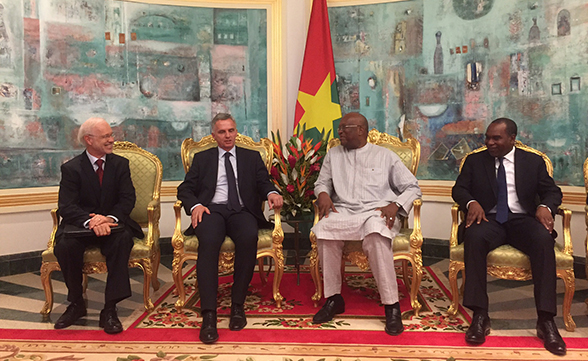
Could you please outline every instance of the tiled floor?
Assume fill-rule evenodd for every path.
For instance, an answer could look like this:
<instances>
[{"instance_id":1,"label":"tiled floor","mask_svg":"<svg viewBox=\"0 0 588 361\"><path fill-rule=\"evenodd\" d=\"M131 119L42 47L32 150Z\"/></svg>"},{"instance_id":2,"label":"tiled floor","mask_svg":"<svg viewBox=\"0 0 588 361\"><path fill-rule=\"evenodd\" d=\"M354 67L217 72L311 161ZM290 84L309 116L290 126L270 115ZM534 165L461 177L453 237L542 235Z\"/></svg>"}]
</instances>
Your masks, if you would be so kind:
<instances>
[{"instance_id":1,"label":"tiled floor","mask_svg":"<svg viewBox=\"0 0 588 361\"><path fill-rule=\"evenodd\" d=\"M66 287L62 281L60 272L53 272L54 302L53 312L48 320L44 320L40 313L45 297L38 272L0 277L0 322L2 328L17 329L51 329L55 321L63 312L68 304L66 300ZM492 319L493 335L534 335L536 317L531 282L507 281L489 278L490 315ZM588 280L577 279L572 314L577 325L576 333L566 332L561 317L561 305L563 301L563 282L558 280L558 316L556 320L563 337L588 337L588 326L587 307L584 301L588 296ZM88 304L88 316L77 325L71 327L77 329L97 329L99 312L103 306L103 293L106 275L90 275L87 294ZM143 309L142 282L143 278L141 270L131 269L133 296L119 303L119 316L126 328L136 317L132 313L141 313ZM163 291L168 288L164 285L172 283L171 270L171 256L163 256L158 276L162 285L161 289L151 297L155 301ZM448 260L425 259L425 265L433 267L442 275L441 279L448 289L447 274Z\"/></svg>"}]
</instances>

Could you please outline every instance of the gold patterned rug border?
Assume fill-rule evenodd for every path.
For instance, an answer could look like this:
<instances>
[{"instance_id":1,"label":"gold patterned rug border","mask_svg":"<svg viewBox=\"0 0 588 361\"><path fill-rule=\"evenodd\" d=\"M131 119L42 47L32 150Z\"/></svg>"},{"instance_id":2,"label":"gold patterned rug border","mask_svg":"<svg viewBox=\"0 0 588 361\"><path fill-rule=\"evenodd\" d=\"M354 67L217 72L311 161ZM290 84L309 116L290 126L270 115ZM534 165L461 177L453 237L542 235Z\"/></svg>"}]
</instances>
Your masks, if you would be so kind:
<instances>
[{"instance_id":1,"label":"gold patterned rug border","mask_svg":"<svg viewBox=\"0 0 588 361\"><path fill-rule=\"evenodd\" d=\"M543 349L533 348L506 348L447 346L412 346L392 345L388 346L364 345L288 344L270 343L272 344L222 342L212 345L205 345L199 342L119 342L87 341L82 342L76 341L24 341L0 340L0 345L18 347L20 351L26 353L33 352L37 354L43 353L92 354L155 354L159 352L164 352L168 354L187 354L192 356L203 355L242 355L255 356L268 355L310 357L327 357L350 356L366 359L382 358L427 359L448 359L452 357L457 360L491 360L495 361L504 360L553 360L553 355ZM588 360L588 349L568 349L567 356L557 359L574 360Z\"/></svg>"}]
</instances>

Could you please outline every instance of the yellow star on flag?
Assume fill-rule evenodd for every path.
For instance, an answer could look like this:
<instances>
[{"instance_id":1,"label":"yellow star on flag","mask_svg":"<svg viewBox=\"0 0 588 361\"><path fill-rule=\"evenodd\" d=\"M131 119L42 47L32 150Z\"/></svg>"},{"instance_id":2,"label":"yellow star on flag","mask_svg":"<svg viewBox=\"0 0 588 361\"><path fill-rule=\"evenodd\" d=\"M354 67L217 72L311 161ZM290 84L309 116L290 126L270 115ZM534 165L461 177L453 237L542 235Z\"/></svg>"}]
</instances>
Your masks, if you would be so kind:
<instances>
[{"instance_id":1,"label":"yellow star on flag","mask_svg":"<svg viewBox=\"0 0 588 361\"><path fill-rule=\"evenodd\" d=\"M327 73L327 75L321 86L318 90L315 95L307 94L299 90L298 101L305 111L299 123L305 123L308 129L310 127L316 127L320 132L323 128L326 131L331 130L333 126L332 122L337 119L341 118L341 109L339 103L332 103L331 85L330 74Z\"/></svg>"}]
</instances>

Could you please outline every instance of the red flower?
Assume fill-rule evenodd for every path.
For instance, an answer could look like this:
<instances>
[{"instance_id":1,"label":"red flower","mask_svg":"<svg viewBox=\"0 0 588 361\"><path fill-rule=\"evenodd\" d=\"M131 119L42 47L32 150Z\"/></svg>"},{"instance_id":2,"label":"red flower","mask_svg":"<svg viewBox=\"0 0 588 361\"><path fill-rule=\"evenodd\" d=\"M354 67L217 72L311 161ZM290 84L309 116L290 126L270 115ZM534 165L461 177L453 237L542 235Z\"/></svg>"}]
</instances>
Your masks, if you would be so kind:
<instances>
[{"instance_id":1,"label":"red flower","mask_svg":"<svg viewBox=\"0 0 588 361\"><path fill-rule=\"evenodd\" d=\"M286 188L286 189L289 193L293 193L295 189L294 185L290 184L288 184Z\"/></svg>"},{"instance_id":2,"label":"red flower","mask_svg":"<svg viewBox=\"0 0 588 361\"><path fill-rule=\"evenodd\" d=\"M317 163L315 163L311 165L310 169L310 173L312 173L320 171L320 165Z\"/></svg>"},{"instance_id":3,"label":"red flower","mask_svg":"<svg viewBox=\"0 0 588 361\"><path fill-rule=\"evenodd\" d=\"M314 190L310 189L306 191L305 194L306 197L312 197L314 194Z\"/></svg>"},{"instance_id":4,"label":"red flower","mask_svg":"<svg viewBox=\"0 0 588 361\"><path fill-rule=\"evenodd\" d=\"M279 175L278 169L276 167L272 166L271 169L271 175L273 178L274 179L278 180L280 176Z\"/></svg>"},{"instance_id":5,"label":"red flower","mask_svg":"<svg viewBox=\"0 0 588 361\"><path fill-rule=\"evenodd\" d=\"M296 163L296 159L293 155L289 155L288 157L288 161L291 168L294 169Z\"/></svg>"}]
</instances>

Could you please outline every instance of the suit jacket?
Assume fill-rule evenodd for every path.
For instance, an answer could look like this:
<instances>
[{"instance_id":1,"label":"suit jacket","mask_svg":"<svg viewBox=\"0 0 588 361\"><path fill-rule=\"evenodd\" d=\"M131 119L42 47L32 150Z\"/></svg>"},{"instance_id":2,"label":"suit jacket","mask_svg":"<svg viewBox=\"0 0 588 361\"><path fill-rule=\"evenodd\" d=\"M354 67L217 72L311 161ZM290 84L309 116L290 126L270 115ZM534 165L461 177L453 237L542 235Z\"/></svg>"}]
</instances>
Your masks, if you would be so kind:
<instances>
[{"instance_id":1,"label":"suit jacket","mask_svg":"<svg viewBox=\"0 0 588 361\"><path fill-rule=\"evenodd\" d=\"M239 194L243 202L245 209L256 217L259 228L267 228L269 224L262 213L262 202L267 199L267 194L272 191L277 191L270 180L268 172L258 152L240 147L236 147L237 174ZM177 197L183 204L186 212L189 216L191 208L197 204L208 206L214 196L216 189L218 170L218 159L219 155L218 146L195 154L192 165L183 182L178 187ZM185 234L192 234L193 230L191 225Z\"/></svg>"},{"instance_id":2,"label":"suit jacket","mask_svg":"<svg viewBox=\"0 0 588 361\"><path fill-rule=\"evenodd\" d=\"M537 205L542 204L548 206L554 215L562 201L562 195L561 191L547 171L544 160L539 155L516 148L515 153L515 185L518 198L521 205L527 214L535 216ZM453 199L459 204L461 210L467 211L466 206L469 201L476 200L482 207L486 214L497 205L497 186L495 164L495 158L486 150L468 156L452 190Z\"/></svg>"},{"instance_id":3,"label":"suit jacket","mask_svg":"<svg viewBox=\"0 0 588 361\"><path fill-rule=\"evenodd\" d=\"M85 151L84 152L62 165L61 170L62 176L59 191L58 207L62 220L55 237L62 235L65 224L83 228L84 222L91 218L88 214L93 213L104 215L112 215L118 218L119 224L123 224L130 234L138 238L143 238L144 234L140 226L133 220L129 216L134 207L136 199L135 191L130 174L129 162L126 158L113 154L107 154L104 169L102 187L100 186L98 177Z\"/></svg>"}]
</instances>

